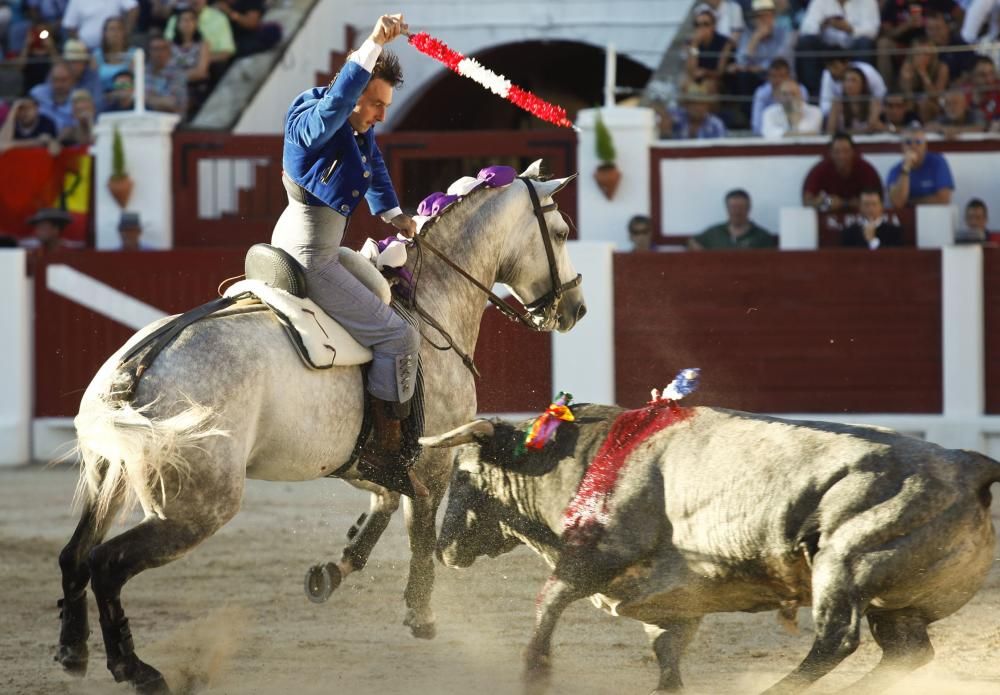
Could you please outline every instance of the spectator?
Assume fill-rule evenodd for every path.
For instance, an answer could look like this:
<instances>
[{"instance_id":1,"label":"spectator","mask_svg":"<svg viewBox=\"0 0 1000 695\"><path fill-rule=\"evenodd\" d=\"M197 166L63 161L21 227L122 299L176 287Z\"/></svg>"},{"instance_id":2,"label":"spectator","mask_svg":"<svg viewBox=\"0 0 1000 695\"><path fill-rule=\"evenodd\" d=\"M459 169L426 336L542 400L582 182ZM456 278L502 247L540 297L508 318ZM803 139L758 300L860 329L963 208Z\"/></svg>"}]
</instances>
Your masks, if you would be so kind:
<instances>
[{"instance_id":1,"label":"spectator","mask_svg":"<svg viewBox=\"0 0 1000 695\"><path fill-rule=\"evenodd\" d=\"M104 30L107 19L117 17L123 19L125 36L129 36L134 28L138 14L137 0L69 0L61 25L69 38L80 38L92 53L99 48L103 40Z\"/></svg>"},{"instance_id":2,"label":"spectator","mask_svg":"<svg viewBox=\"0 0 1000 695\"><path fill-rule=\"evenodd\" d=\"M73 91L70 99L72 106L74 120L70 126L62 130L59 135L59 141L65 146L86 145L94 144L94 137L93 128L96 121L97 108L92 96L86 89L78 89Z\"/></svg>"},{"instance_id":3,"label":"spectator","mask_svg":"<svg viewBox=\"0 0 1000 695\"><path fill-rule=\"evenodd\" d=\"M862 190L875 190L882 196L882 185L878 174L874 167L859 154L851 137L845 133L837 133L832 138L826 156L810 170L803 184L802 205L816 208L824 212L858 212Z\"/></svg>"},{"instance_id":4,"label":"spectator","mask_svg":"<svg viewBox=\"0 0 1000 695\"><path fill-rule=\"evenodd\" d=\"M883 0L881 17L882 23L881 34L877 42L877 64L879 71L887 82L892 83L901 60L897 57L896 50L910 46L913 40L925 34L925 20L933 11L947 16L958 12L958 7L953 0Z\"/></svg>"},{"instance_id":5,"label":"spectator","mask_svg":"<svg viewBox=\"0 0 1000 695\"><path fill-rule=\"evenodd\" d=\"M48 147L53 154L58 153L58 144L56 140L56 128L54 122L46 116L41 114L37 103L32 96L28 96L20 99L15 102L0 131L0 152L4 149L24 147Z\"/></svg>"},{"instance_id":6,"label":"spectator","mask_svg":"<svg viewBox=\"0 0 1000 695\"><path fill-rule=\"evenodd\" d=\"M67 8L68 0L24 0L23 4L29 17L36 23L48 26L51 30L60 25L63 16Z\"/></svg>"},{"instance_id":7,"label":"spectator","mask_svg":"<svg viewBox=\"0 0 1000 695\"><path fill-rule=\"evenodd\" d=\"M118 228L121 238L121 250L126 251L134 251L147 250L147 247L141 242L142 228L139 213L133 212L123 211L119 220Z\"/></svg>"},{"instance_id":8,"label":"spectator","mask_svg":"<svg viewBox=\"0 0 1000 695\"><path fill-rule=\"evenodd\" d=\"M744 14L742 4L733 0L703 0L705 4L711 9L716 19L716 30L721 34L732 41L734 45L738 43L745 28Z\"/></svg>"},{"instance_id":9,"label":"spectator","mask_svg":"<svg viewBox=\"0 0 1000 695\"><path fill-rule=\"evenodd\" d=\"M21 72L21 88L27 94L34 86L44 83L52 65L59 57L57 43L52 31L44 25L32 25L18 58Z\"/></svg>"},{"instance_id":10,"label":"spectator","mask_svg":"<svg viewBox=\"0 0 1000 695\"><path fill-rule=\"evenodd\" d=\"M968 99L971 106L982 114L986 124L995 128L1000 122L1000 81L997 76L996 67L991 59L986 56L977 56L973 70L971 83L968 87Z\"/></svg>"},{"instance_id":11,"label":"spectator","mask_svg":"<svg viewBox=\"0 0 1000 695\"><path fill-rule=\"evenodd\" d=\"M754 223L749 217L751 206L750 196L745 190L737 189L728 192L724 198L727 211L727 221L711 227L689 240L688 247L692 250L712 250L762 248L776 248L778 242L777 237Z\"/></svg>"},{"instance_id":12,"label":"spectator","mask_svg":"<svg viewBox=\"0 0 1000 695\"><path fill-rule=\"evenodd\" d=\"M931 10L926 13L925 28L927 37L938 51L939 59L949 68L949 79L953 83L963 77L973 69L975 62L975 53L971 46L966 50L953 50L966 45L959 34L950 28L948 15L938 10Z\"/></svg>"},{"instance_id":13,"label":"spectator","mask_svg":"<svg viewBox=\"0 0 1000 695\"><path fill-rule=\"evenodd\" d=\"M38 104L42 114L46 115L55 123L57 131L70 126L74 120L70 98L74 84L73 76L69 67L63 62L56 62L50 70L48 81L32 88L29 93Z\"/></svg>"},{"instance_id":14,"label":"spectator","mask_svg":"<svg viewBox=\"0 0 1000 695\"><path fill-rule=\"evenodd\" d=\"M78 39L69 39L64 43L62 55L63 62L69 69L73 79L73 89L85 89L92 95L96 107L100 112L101 103L100 99L103 92L96 70L92 69L90 53L85 44Z\"/></svg>"},{"instance_id":15,"label":"spectator","mask_svg":"<svg viewBox=\"0 0 1000 695\"><path fill-rule=\"evenodd\" d=\"M886 131L895 133L900 131L913 122L919 122L919 117L912 101L902 94L894 93L886 95L882 111L884 127Z\"/></svg>"},{"instance_id":16,"label":"spectator","mask_svg":"<svg viewBox=\"0 0 1000 695\"><path fill-rule=\"evenodd\" d=\"M281 26L275 23L264 23L262 19L265 9L265 0L218 0L215 5L230 21L236 48L236 57L241 57L269 50L281 40ZM730 0L722 0L722 2L734 5L738 11L740 6Z\"/></svg>"},{"instance_id":17,"label":"spectator","mask_svg":"<svg viewBox=\"0 0 1000 695\"><path fill-rule=\"evenodd\" d=\"M777 102L776 96L779 90L780 85L791 78L790 63L782 58L776 58L771 64L767 73L767 81L754 92L752 107L751 126L755 135L762 135L762 117L764 109ZM808 90L800 84L800 92L804 101L808 99L809 95Z\"/></svg>"},{"instance_id":18,"label":"spectator","mask_svg":"<svg viewBox=\"0 0 1000 695\"><path fill-rule=\"evenodd\" d=\"M726 136L726 127L718 117L710 113L710 109L712 98L707 84L690 83L685 87L682 107L669 114L672 123L671 128L672 137L680 139L703 139L722 138Z\"/></svg>"},{"instance_id":19,"label":"spectator","mask_svg":"<svg viewBox=\"0 0 1000 695\"><path fill-rule=\"evenodd\" d=\"M912 206L926 204L949 204L955 185L950 169L944 157L937 153L928 151L926 135L922 127L908 127L903 133L902 144L903 159L890 170L887 181L890 202L893 208L901 208L906 205Z\"/></svg>"},{"instance_id":20,"label":"spectator","mask_svg":"<svg viewBox=\"0 0 1000 695\"><path fill-rule=\"evenodd\" d=\"M137 25L140 32L147 33L154 31L162 34L165 30L168 21L179 3L178 0L138 0L139 6L139 13Z\"/></svg>"},{"instance_id":21,"label":"spectator","mask_svg":"<svg viewBox=\"0 0 1000 695\"><path fill-rule=\"evenodd\" d=\"M197 19L197 28L202 38L208 45L210 53L210 80L214 83L219 79L235 52L235 44L231 27L228 19L222 12L212 7L207 7L207 0L191 0L190 7ZM176 31L178 14L182 8L178 8L178 12L168 21L165 36L169 39L173 39Z\"/></svg>"},{"instance_id":22,"label":"spectator","mask_svg":"<svg viewBox=\"0 0 1000 695\"><path fill-rule=\"evenodd\" d=\"M688 81L700 83L708 81L712 83L712 87L717 91L720 76L724 73L732 51L732 44L728 38L716 31L716 16L707 4L700 4L695 9L694 31L688 43L686 70Z\"/></svg>"},{"instance_id":23,"label":"spectator","mask_svg":"<svg viewBox=\"0 0 1000 695\"><path fill-rule=\"evenodd\" d=\"M630 220L628 224L628 230L633 252L646 252L655 250L653 239L653 227L651 218L645 215L635 215Z\"/></svg>"},{"instance_id":24,"label":"spectator","mask_svg":"<svg viewBox=\"0 0 1000 695\"><path fill-rule=\"evenodd\" d=\"M197 25L197 16L191 8L181 8L176 14L176 31L174 37L174 58L179 69L183 70L187 80L189 97L187 114L190 118L197 112L210 90L209 76L210 50L207 43L203 40Z\"/></svg>"},{"instance_id":25,"label":"spectator","mask_svg":"<svg viewBox=\"0 0 1000 695\"><path fill-rule=\"evenodd\" d=\"M883 129L881 118L881 106L879 101L873 98L869 88L863 71L852 66L847 69L843 82L842 96L835 100L827 120L827 132L834 133L840 131L845 131L852 134L877 132Z\"/></svg>"},{"instance_id":26,"label":"spectator","mask_svg":"<svg viewBox=\"0 0 1000 695\"><path fill-rule=\"evenodd\" d=\"M153 110L169 112L185 115L187 111L188 91L185 73L177 65L173 57L173 44L163 37L151 37L149 44L149 61L146 66L146 99L147 107Z\"/></svg>"},{"instance_id":27,"label":"spectator","mask_svg":"<svg viewBox=\"0 0 1000 695\"><path fill-rule=\"evenodd\" d=\"M837 47L857 52L866 60L870 60L875 48L875 40L879 30L879 7L876 0L810 0L800 26L800 36L796 49L796 53L822 51ZM798 73L800 80L813 92L818 88L822 59L812 56L798 56Z\"/></svg>"},{"instance_id":28,"label":"spectator","mask_svg":"<svg viewBox=\"0 0 1000 695\"><path fill-rule=\"evenodd\" d=\"M64 248L64 241L62 237L62 231L71 221L70 215L63 210L46 208L39 211L27 220L26 224L32 228L33 236L23 241L22 246L41 250L43 252L51 252Z\"/></svg>"},{"instance_id":29,"label":"spectator","mask_svg":"<svg viewBox=\"0 0 1000 695\"><path fill-rule=\"evenodd\" d=\"M103 92L110 90L116 75L122 71L132 69L135 48L128 45L128 37L125 32L125 25L120 17L109 17L104 24L100 48L93 52L93 59Z\"/></svg>"},{"instance_id":30,"label":"spectator","mask_svg":"<svg viewBox=\"0 0 1000 695\"><path fill-rule=\"evenodd\" d=\"M905 61L900 68L895 90L911 97L915 102L922 121L927 122L934 119L938 112L938 99L947 87L949 80L949 70L947 65L939 60L936 47L926 37L918 37L914 41Z\"/></svg>"},{"instance_id":31,"label":"spectator","mask_svg":"<svg viewBox=\"0 0 1000 695\"><path fill-rule=\"evenodd\" d=\"M779 87L778 102L763 110L761 127L763 138L779 138L791 135L811 135L820 133L822 126L822 114L819 108L805 102L802 97L800 85L792 80L787 80Z\"/></svg>"},{"instance_id":32,"label":"spectator","mask_svg":"<svg viewBox=\"0 0 1000 695\"><path fill-rule=\"evenodd\" d=\"M112 112L129 111L135 109L134 96L134 74L129 70L124 70L115 75L111 90L105 93L104 104L105 102L105 112Z\"/></svg>"},{"instance_id":33,"label":"spectator","mask_svg":"<svg viewBox=\"0 0 1000 695\"><path fill-rule=\"evenodd\" d=\"M927 125L928 131L940 133L948 138L953 138L964 132L983 132L986 128L985 120L981 112L970 107L964 91L956 87L945 93L942 113L932 122Z\"/></svg>"},{"instance_id":34,"label":"spectator","mask_svg":"<svg viewBox=\"0 0 1000 695\"><path fill-rule=\"evenodd\" d=\"M842 245L851 247L855 246L868 248L874 250L884 246L903 246L902 229L895 217L891 219L884 213L881 186L877 189L871 189L863 190L860 195L860 215L858 219L844 228L842 238Z\"/></svg>"},{"instance_id":35,"label":"spectator","mask_svg":"<svg viewBox=\"0 0 1000 695\"><path fill-rule=\"evenodd\" d=\"M753 0L753 32L743 32L736 54L736 60L729 64L725 82L726 93L742 97L750 96L762 83L772 61L779 58L787 62L791 59L793 32L781 26L776 25L774 0ZM740 125L744 128L752 116L749 102L740 101L737 106L740 116Z\"/></svg>"},{"instance_id":36,"label":"spectator","mask_svg":"<svg viewBox=\"0 0 1000 695\"><path fill-rule=\"evenodd\" d=\"M825 117L829 114L835 99L843 96L843 80L847 73L848 68L856 68L863 73L871 95L875 98L881 100L887 92L886 85L878 71L869 64L862 61L848 61L847 56L840 52L835 51L826 58L826 67L821 76L819 99L819 105Z\"/></svg>"},{"instance_id":37,"label":"spectator","mask_svg":"<svg viewBox=\"0 0 1000 695\"><path fill-rule=\"evenodd\" d=\"M988 212L986 204L980 199L974 198L967 203L965 210L965 228L956 232L955 243L982 243L986 242L997 243L1000 239L1000 233L990 232L987 227L988 223Z\"/></svg>"},{"instance_id":38,"label":"spectator","mask_svg":"<svg viewBox=\"0 0 1000 695\"><path fill-rule=\"evenodd\" d=\"M981 38L988 43L995 42L1000 36L1000 0L972 0L967 5L961 32L962 39L969 44L976 44L985 30L985 35Z\"/></svg>"}]
</instances>

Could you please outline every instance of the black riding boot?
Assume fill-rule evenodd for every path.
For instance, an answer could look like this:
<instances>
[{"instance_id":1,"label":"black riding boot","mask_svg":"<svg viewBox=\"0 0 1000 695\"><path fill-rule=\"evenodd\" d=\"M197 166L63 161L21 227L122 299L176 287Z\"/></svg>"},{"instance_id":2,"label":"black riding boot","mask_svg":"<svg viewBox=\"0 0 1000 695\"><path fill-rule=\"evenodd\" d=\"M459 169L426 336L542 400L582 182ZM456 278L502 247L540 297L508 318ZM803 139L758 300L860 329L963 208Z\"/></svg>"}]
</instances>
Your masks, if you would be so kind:
<instances>
[{"instance_id":1,"label":"black riding boot","mask_svg":"<svg viewBox=\"0 0 1000 695\"><path fill-rule=\"evenodd\" d=\"M358 470L362 478L391 490L412 498L429 496L429 492L410 467L416 462L415 456L404 455L402 423L395 411L396 404L371 397L371 406L373 421L373 431L360 455Z\"/></svg>"}]
</instances>

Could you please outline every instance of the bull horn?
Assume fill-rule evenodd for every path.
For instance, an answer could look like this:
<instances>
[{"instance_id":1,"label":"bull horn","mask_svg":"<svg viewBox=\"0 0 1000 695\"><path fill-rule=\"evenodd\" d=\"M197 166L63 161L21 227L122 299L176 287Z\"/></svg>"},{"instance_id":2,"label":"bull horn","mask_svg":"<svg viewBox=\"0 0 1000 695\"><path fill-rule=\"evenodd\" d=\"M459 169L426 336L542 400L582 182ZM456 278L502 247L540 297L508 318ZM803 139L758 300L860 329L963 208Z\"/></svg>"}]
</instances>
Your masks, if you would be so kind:
<instances>
[{"instance_id":1,"label":"bull horn","mask_svg":"<svg viewBox=\"0 0 1000 695\"><path fill-rule=\"evenodd\" d=\"M465 424L441 435L420 438L419 442L422 446L430 448L446 448L472 442L481 442L492 438L494 434L494 425L487 420L479 419Z\"/></svg>"}]
</instances>

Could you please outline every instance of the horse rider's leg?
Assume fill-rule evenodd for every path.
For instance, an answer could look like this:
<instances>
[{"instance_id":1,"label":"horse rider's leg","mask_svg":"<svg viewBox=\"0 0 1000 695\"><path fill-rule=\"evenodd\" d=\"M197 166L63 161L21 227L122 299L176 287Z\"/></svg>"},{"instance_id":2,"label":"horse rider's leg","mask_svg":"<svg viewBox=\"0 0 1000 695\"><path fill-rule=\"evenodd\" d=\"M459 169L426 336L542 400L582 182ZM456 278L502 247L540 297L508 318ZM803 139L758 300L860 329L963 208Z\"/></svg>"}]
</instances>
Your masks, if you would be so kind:
<instances>
[{"instance_id":1,"label":"horse rider's leg","mask_svg":"<svg viewBox=\"0 0 1000 695\"><path fill-rule=\"evenodd\" d=\"M174 508L167 507L168 518L148 517L136 526L94 548L89 555L92 588L99 611L101 627L107 654L107 664L116 682L128 681L139 693L170 693L161 673L136 656L132 635L120 598L121 591L126 582L144 570L161 566L180 557L214 533L238 511L242 489L219 489L212 492L207 486L221 481L200 480L186 482L200 494L186 499L183 507L173 498ZM197 504L208 506L196 509Z\"/></svg>"},{"instance_id":2,"label":"horse rider's leg","mask_svg":"<svg viewBox=\"0 0 1000 695\"><path fill-rule=\"evenodd\" d=\"M404 500L404 515L409 537L411 554L408 578L404 594L407 610L404 624L410 628L414 637L431 640L436 636L435 618L430 604L434 581L434 552L436 545L435 519L437 510L446 490L447 480L442 482L431 480L431 496ZM440 468L425 466L425 470L440 470ZM424 461L430 455L424 453Z\"/></svg>"},{"instance_id":3,"label":"horse rider's leg","mask_svg":"<svg viewBox=\"0 0 1000 695\"><path fill-rule=\"evenodd\" d=\"M120 496L114 498L106 514L98 520L95 501L88 499L85 503L79 522L70 540L58 556L62 576L63 596L59 601L61 627L58 650L55 658L69 674L81 676L86 674L88 659L87 641L90 633L88 617L88 605L86 589L91 577L87 557L94 546L101 542L118 511L122 500Z\"/></svg>"}]
</instances>

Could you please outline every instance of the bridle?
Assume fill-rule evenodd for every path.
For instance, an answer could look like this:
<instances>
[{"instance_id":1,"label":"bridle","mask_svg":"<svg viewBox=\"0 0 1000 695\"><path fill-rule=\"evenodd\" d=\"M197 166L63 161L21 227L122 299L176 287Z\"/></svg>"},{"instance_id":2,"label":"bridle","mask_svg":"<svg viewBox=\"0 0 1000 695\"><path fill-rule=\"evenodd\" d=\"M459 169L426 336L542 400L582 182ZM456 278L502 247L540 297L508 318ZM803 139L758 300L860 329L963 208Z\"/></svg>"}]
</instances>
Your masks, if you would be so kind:
<instances>
[{"instance_id":1,"label":"bridle","mask_svg":"<svg viewBox=\"0 0 1000 695\"><path fill-rule=\"evenodd\" d=\"M556 202L542 206L537 192L528 178L518 177L527 187L533 206L533 212L537 220L547 258L552 289L540 297L524 305L524 312L518 310L451 260L424 237L414 237L417 247L425 247L450 267L483 292L494 306L509 319L536 331L541 331L553 321L559 310L564 293L580 285L582 281L582 275L578 273L572 281L560 283L559 272L550 233L544 217L545 213L558 210Z\"/></svg>"}]
</instances>

